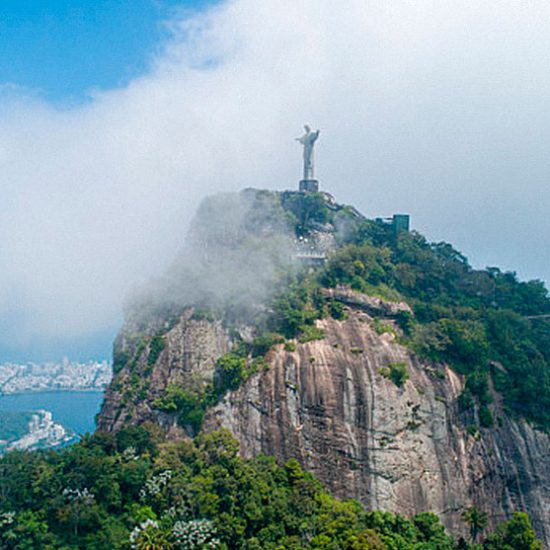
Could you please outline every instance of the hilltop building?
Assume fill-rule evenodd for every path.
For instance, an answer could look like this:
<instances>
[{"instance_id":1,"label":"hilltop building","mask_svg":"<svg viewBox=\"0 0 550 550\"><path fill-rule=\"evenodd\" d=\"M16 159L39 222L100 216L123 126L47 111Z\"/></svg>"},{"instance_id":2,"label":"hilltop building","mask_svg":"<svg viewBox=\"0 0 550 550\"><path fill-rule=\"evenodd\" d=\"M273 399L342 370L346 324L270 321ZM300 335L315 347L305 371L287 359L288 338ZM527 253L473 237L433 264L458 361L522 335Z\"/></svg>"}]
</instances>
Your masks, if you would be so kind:
<instances>
[{"instance_id":1,"label":"hilltop building","mask_svg":"<svg viewBox=\"0 0 550 550\"><path fill-rule=\"evenodd\" d=\"M402 232L408 232L410 228L410 215L406 214L395 214L391 217L383 218L375 218L375 222L381 225L387 226L391 226L395 234L397 235Z\"/></svg>"}]
</instances>

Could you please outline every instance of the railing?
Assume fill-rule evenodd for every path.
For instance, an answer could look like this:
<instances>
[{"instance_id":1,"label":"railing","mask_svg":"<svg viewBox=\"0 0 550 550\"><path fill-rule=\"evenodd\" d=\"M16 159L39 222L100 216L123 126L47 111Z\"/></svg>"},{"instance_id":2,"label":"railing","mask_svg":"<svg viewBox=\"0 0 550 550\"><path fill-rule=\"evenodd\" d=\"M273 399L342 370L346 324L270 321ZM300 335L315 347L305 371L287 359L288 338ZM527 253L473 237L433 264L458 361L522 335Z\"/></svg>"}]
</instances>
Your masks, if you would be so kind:
<instances>
[{"instance_id":1,"label":"railing","mask_svg":"<svg viewBox=\"0 0 550 550\"><path fill-rule=\"evenodd\" d=\"M541 315L537 315L527 316L524 318L532 320L535 319L550 319L550 314L543 314Z\"/></svg>"}]
</instances>

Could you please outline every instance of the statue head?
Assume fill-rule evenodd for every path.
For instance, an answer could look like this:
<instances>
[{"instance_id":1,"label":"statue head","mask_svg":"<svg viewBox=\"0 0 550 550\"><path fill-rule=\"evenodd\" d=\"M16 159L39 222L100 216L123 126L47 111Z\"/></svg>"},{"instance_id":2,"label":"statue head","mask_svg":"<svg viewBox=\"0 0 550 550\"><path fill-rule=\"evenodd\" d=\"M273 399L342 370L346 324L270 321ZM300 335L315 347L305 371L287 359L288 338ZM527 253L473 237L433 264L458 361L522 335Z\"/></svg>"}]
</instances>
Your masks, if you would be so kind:
<instances>
[{"instance_id":1,"label":"statue head","mask_svg":"<svg viewBox=\"0 0 550 550\"><path fill-rule=\"evenodd\" d=\"M306 124L305 123L304 128L306 131L306 133L310 133L311 129L312 128L308 125Z\"/></svg>"}]
</instances>

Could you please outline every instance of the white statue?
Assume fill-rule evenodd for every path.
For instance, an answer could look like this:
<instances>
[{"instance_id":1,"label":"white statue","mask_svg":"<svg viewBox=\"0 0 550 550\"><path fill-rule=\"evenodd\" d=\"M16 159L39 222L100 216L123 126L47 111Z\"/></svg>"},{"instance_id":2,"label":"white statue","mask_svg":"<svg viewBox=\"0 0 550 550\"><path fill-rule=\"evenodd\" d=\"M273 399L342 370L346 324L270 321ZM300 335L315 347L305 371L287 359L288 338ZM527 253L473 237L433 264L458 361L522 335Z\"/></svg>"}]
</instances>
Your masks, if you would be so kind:
<instances>
[{"instance_id":1,"label":"white statue","mask_svg":"<svg viewBox=\"0 0 550 550\"><path fill-rule=\"evenodd\" d=\"M320 130L312 131L309 125L304 125L306 133L300 138L294 138L303 145L304 172L303 179L306 180L314 180L314 159L313 150L315 141L318 139Z\"/></svg>"}]
</instances>

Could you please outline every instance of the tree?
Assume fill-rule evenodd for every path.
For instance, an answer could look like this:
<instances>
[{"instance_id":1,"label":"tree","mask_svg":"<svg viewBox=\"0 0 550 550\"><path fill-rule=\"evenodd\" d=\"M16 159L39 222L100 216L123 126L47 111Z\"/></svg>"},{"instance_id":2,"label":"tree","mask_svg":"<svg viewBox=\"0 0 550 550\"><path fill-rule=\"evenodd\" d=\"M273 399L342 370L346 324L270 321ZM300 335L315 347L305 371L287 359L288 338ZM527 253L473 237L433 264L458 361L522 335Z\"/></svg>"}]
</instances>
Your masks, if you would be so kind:
<instances>
[{"instance_id":1,"label":"tree","mask_svg":"<svg viewBox=\"0 0 550 550\"><path fill-rule=\"evenodd\" d=\"M375 530L369 529L365 529L351 542L350 547L351 550L386 550L387 546L381 541L378 535Z\"/></svg>"},{"instance_id":2,"label":"tree","mask_svg":"<svg viewBox=\"0 0 550 550\"><path fill-rule=\"evenodd\" d=\"M488 536L484 546L488 550L542 550L542 543L537 539L527 513L515 512L510 520L499 525L495 532Z\"/></svg>"},{"instance_id":3,"label":"tree","mask_svg":"<svg viewBox=\"0 0 550 550\"><path fill-rule=\"evenodd\" d=\"M23 511L18 514L15 521L12 526L12 529L4 533L0 534L0 546L7 549L12 548L19 550L32 550L36 548L43 548L47 542L51 542L51 535L48 537L48 527L46 522L40 520L34 512L30 511Z\"/></svg>"},{"instance_id":4,"label":"tree","mask_svg":"<svg viewBox=\"0 0 550 550\"><path fill-rule=\"evenodd\" d=\"M469 524L471 539L475 543L479 534L487 527L488 523L488 517L486 513L473 506L471 507L462 514L463 519Z\"/></svg>"},{"instance_id":5,"label":"tree","mask_svg":"<svg viewBox=\"0 0 550 550\"><path fill-rule=\"evenodd\" d=\"M416 538L420 541L437 545L438 550L451 550L453 547L453 540L446 534L444 525L441 523L439 518L435 513L423 512L416 515L412 519L418 533Z\"/></svg>"},{"instance_id":6,"label":"tree","mask_svg":"<svg viewBox=\"0 0 550 550\"><path fill-rule=\"evenodd\" d=\"M169 550L173 548L173 544L170 540L171 533L168 533L159 526L158 522L148 519L133 530L130 536L131 547L137 550Z\"/></svg>"},{"instance_id":7,"label":"tree","mask_svg":"<svg viewBox=\"0 0 550 550\"><path fill-rule=\"evenodd\" d=\"M74 539L78 538L80 524L83 518L87 518L90 514L95 502L95 496L86 488L81 490L77 489L65 488L62 493L67 502L67 505L59 511L59 517L62 522L66 521L72 525L73 529Z\"/></svg>"},{"instance_id":8,"label":"tree","mask_svg":"<svg viewBox=\"0 0 550 550\"><path fill-rule=\"evenodd\" d=\"M151 438L151 434L142 426L129 426L118 431L116 435L116 444L119 451L122 451L127 448L132 447L138 454L142 454L148 452L152 454L155 450L155 446Z\"/></svg>"},{"instance_id":9,"label":"tree","mask_svg":"<svg viewBox=\"0 0 550 550\"><path fill-rule=\"evenodd\" d=\"M176 540L176 544L177 548L186 549L195 549L218 548L220 544L217 538L215 529L212 522L208 520L200 519L202 520L183 521L179 521L174 524L173 533Z\"/></svg>"}]
</instances>

